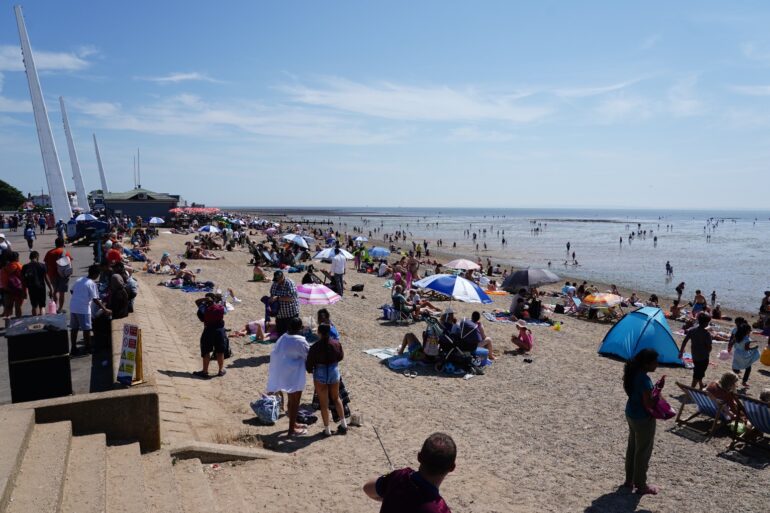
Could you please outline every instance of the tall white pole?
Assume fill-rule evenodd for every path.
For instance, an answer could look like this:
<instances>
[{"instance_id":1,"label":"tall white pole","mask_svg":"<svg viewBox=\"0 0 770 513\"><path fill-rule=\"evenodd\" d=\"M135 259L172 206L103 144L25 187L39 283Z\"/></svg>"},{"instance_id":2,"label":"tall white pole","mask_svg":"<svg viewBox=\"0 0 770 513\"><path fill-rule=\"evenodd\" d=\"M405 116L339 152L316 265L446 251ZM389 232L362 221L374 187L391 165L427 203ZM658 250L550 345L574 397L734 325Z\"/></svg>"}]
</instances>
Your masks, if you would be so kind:
<instances>
[{"instance_id":1,"label":"tall white pole","mask_svg":"<svg viewBox=\"0 0 770 513\"><path fill-rule=\"evenodd\" d=\"M74 143L68 119L68 117L63 97L59 98L65 133L67 141L70 161L76 190L78 205L86 212L90 211L88 200L80 169L79 162Z\"/></svg>"},{"instance_id":2,"label":"tall white pole","mask_svg":"<svg viewBox=\"0 0 770 513\"><path fill-rule=\"evenodd\" d=\"M141 177L140 158L140 152L138 147L137 149L137 178L138 188L141 188Z\"/></svg>"},{"instance_id":3,"label":"tall white pole","mask_svg":"<svg viewBox=\"0 0 770 513\"><path fill-rule=\"evenodd\" d=\"M21 6L15 6L15 11L21 44L22 54L30 91L35 122L40 145L49 194L55 217L67 221L72 218L72 211L53 136L31 48L22 13Z\"/></svg>"},{"instance_id":4,"label":"tall white pole","mask_svg":"<svg viewBox=\"0 0 770 513\"><path fill-rule=\"evenodd\" d=\"M95 134L93 134L93 138L95 149L96 156L100 178L102 190L101 192L105 194L109 192L108 190L106 178L101 159L97 141Z\"/></svg>"}]
</instances>

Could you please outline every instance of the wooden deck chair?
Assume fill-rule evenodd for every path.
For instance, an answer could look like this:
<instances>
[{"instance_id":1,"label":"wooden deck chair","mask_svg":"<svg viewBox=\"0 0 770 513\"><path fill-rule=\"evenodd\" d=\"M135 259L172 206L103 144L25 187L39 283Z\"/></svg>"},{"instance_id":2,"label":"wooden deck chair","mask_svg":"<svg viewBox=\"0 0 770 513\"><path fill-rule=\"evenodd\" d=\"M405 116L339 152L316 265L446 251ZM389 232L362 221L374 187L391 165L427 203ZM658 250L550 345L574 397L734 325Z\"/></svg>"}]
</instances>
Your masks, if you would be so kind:
<instances>
[{"instance_id":1,"label":"wooden deck chair","mask_svg":"<svg viewBox=\"0 0 770 513\"><path fill-rule=\"evenodd\" d=\"M695 404L697 411L685 419L680 418L688 402L684 400L675 419L676 425L683 425L698 433L708 437L712 436L720 422L726 424L731 420L727 413L727 405L721 402L716 400L704 390L700 390L677 382L676 384L680 387L690 401ZM695 418L702 416L712 420L711 428L707 431L703 431L695 428L691 422Z\"/></svg>"},{"instance_id":2,"label":"wooden deck chair","mask_svg":"<svg viewBox=\"0 0 770 513\"><path fill-rule=\"evenodd\" d=\"M582 303L581 300L576 297L572 296L566 296L566 301L565 310L564 314L569 315L578 315L581 311L581 307Z\"/></svg>"},{"instance_id":3,"label":"wooden deck chair","mask_svg":"<svg viewBox=\"0 0 770 513\"><path fill-rule=\"evenodd\" d=\"M739 402L748 420L755 429L749 430L738 436L736 430L732 430L733 436L732 448L739 442L744 442L770 451L770 405L756 399L743 396L739 396Z\"/></svg>"}]
</instances>

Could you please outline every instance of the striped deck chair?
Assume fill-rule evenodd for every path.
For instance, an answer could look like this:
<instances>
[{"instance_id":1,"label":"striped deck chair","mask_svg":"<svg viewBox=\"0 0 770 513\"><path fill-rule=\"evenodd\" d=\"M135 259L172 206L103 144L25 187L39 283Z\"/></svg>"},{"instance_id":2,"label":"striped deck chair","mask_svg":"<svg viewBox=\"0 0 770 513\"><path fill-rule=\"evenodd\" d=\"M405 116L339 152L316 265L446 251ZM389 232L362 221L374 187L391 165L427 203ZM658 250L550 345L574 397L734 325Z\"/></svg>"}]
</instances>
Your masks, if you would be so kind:
<instances>
[{"instance_id":1,"label":"striped deck chair","mask_svg":"<svg viewBox=\"0 0 770 513\"><path fill-rule=\"evenodd\" d=\"M681 406L675 419L676 425L683 425L698 433L708 437L712 436L719 424L722 423L726 425L731 420L728 414L727 405L715 399L705 391L690 387L677 382L676 384L681 388L689 401L695 404L697 409L694 413L685 419L681 418L685 407L690 403L683 401ZM693 419L703 416L713 421L709 430L705 431L696 428L692 423Z\"/></svg>"},{"instance_id":2,"label":"striped deck chair","mask_svg":"<svg viewBox=\"0 0 770 513\"><path fill-rule=\"evenodd\" d=\"M748 430L741 435L736 434L734 429L733 441L731 448L738 442L745 442L765 449L770 450L770 405L761 401L749 397L741 396L739 399L740 404L748 420L754 429L750 431Z\"/></svg>"}]
</instances>

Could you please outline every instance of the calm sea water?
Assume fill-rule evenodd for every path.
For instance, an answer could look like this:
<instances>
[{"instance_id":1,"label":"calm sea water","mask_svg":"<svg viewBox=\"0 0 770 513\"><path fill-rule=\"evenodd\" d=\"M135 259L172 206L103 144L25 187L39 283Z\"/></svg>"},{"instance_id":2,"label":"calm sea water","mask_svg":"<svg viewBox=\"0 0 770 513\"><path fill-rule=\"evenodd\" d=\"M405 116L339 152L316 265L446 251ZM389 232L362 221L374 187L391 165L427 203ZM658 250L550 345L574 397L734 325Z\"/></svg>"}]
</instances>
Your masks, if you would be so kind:
<instances>
[{"instance_id":1,"label":"calm sea water","mask_svg":"<svg viewBox=\"0 0 770 513\"><path fill-rule=\"evenodd\" d=\"M690 300L698 287L708 296L714 289L722 306L753 312L757 310L764 290L770 290L770 211L664 211L640 210L525 209L408 209L338 208L331 214L303 215L300 209L288 210L309 219L331 219L340 231L358 226L368 230L381 226L383 232L406 230L418 241L444 239L444 251L452 251L452 243L457 242L457 253L475 260L477 255L497 263L519 267L547 267L549 260L555 273L616 284L622 287L649 291L668 296L675 295L674 288L681 280L687 283L685 295ZM565 265L567 241L574 252L580 266ZM473 240L462 235L466 229L477 232L480 249L477 254ZM639 229L647 231L647 238L637 237L629 245L628 234ZM670 261L674 269L674 278L666 279L665 262ZM382 237L375 234L369 245L382 243ZM533 234L532 227L541 226L540 235ZM503 230L507 245L502 247Z\"/></svg>"}]
</instances>

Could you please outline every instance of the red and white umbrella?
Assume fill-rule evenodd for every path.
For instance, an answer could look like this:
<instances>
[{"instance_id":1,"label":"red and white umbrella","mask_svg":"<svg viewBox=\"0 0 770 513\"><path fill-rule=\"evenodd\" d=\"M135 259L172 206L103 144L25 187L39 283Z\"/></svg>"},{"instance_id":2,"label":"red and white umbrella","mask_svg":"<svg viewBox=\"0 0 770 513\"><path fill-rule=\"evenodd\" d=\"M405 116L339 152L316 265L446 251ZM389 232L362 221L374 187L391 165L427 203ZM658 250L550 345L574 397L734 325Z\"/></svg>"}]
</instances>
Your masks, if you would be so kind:
<instances>
[{"instance_id":1,"label":"red and white umbrella","mask_svg":"<svg viewBox=\"0 0 770 513\"><path fill-rule=\"evenodd\" d=\"M316 305L328 305L333 304L342 299L342 297L326 286L321 284L303 284L296 287L298 299L301 304Z\"/></svg>"},{"instance_id":2,"label":"red and white umbrella","mask_svg":"<svg viewBox=\"0 0 770 513\"><path fill-rule=\"evenodd\" d=\"M452 269L465 270L479 270L480 266L476 263L466 259L456 259L445 264L445 267Z\"/></svg>"}]
</instances>

